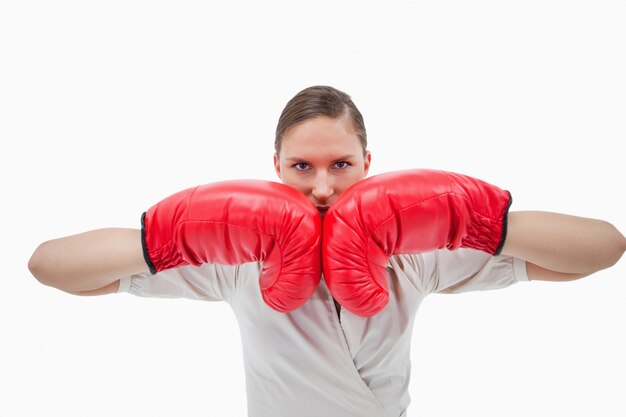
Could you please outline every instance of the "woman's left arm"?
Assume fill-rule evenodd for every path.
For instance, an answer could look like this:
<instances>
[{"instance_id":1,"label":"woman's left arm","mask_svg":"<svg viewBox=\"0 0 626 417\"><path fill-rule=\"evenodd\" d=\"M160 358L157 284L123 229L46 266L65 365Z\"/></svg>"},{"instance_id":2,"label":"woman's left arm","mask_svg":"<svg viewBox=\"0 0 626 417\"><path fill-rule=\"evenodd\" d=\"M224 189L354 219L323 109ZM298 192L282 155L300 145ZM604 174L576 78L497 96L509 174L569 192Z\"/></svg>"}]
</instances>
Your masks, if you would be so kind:
<instances>
[{"instance_id":1,"label":"woman's left arm","mask_svg":"<svg viewBox=\"0 0 626 417\"><path fill-rule=\"evenodd\" d=\"M626 249L626 238L611 224L605 221L549 212L527 211L509 212L506 238L501 254L516 257L527 261L527 273L530 280L565 281L578 279L614 265L621 257Z\"/></svg>"}]
</instances>

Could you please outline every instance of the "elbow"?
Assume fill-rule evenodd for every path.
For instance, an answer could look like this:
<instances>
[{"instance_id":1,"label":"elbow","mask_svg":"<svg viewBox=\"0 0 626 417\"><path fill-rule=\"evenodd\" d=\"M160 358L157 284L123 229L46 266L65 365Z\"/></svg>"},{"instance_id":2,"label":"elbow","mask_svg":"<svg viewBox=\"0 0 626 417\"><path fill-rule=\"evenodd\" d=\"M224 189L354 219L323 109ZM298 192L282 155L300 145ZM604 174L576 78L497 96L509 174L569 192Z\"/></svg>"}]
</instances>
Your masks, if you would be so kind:
<instances>
[{"instance_id":1,"label":"elbow","mask_svg":"<svg viewBox=\"0 0 626 417\"><path fill-rule=\"evenodd\" d=\"M44 242L38 246L28 261L28 268L31 274L36 278L38 282L46 286L55 288L65 292L72 293L67 287L67 285L61 277L63 276L59 269L59 263L58 259L55 255L54 247L48 242Z\"/></svg>"},{"instance_id":2,"label":"elbow","mask_svg":"<svg viewBox=\"0 0 626 417\"><path fill-rule=\"evenodd\" d=\"M28 268L30 272L35 278L39 280L39 277L41 273L41 257L40 253L41 249L41 245L40 244L33 253L30 258L28 262Z\"/></svg>"},{"instance_id":3,"label":"elbow","mask_svg":"<svg viewBox=\"0 0 626 417\"><path fill-rule=\"evenodd\" d=\"M41 283L47 286L55 286L54 283L53 275L51 271L49 255L47 252L47 246L45 241L44 243L40 244L34 252L28 262L28 268L31 274Z\"/></svg>"},{"instance_id":4,"label":"elbow","mask_svg":"<svg viewBox=\"0 0 626 417\"><path fill-rule=\"evenodd\" d=\"M606 253L605 263L601 269L612 267L614 265L620 260L626 250L626 239L620 232L616 227L609 223L607 223L608 232L607 235L607 243L605 247Z\"/></svg>"}]
</instances>

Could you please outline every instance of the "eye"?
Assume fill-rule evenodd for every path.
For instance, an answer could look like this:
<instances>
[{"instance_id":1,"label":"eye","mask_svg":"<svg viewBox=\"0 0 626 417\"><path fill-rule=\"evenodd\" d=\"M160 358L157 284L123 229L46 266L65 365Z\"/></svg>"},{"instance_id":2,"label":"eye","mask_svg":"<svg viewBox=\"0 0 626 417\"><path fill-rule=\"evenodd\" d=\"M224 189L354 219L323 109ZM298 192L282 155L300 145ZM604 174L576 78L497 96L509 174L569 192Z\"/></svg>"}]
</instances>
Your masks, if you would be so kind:
<instances>
[{"instance_id":1,"label":"eye","mask_svg":"<svg viewBox=\"0 0 626 417\"><path fill-rule=\"evenodd\" d=\"M343 161L339 161L341 162L337 162L336 165L342 164L344 165L338 168L346 168L351 165L349 162Z\"/></svg>"},{"instance_id":2,"label":"eye","mask_svg":"<svg viewBox=\"0 0 626 417\"><path fill-rule=\"evenodd\" d=\"M306 169L307 168L302 166L308 166L308 164L303 162L300 162L293 165L291 166L297 169L295 170L302 171Z\"/></svg>"}]
</instances>

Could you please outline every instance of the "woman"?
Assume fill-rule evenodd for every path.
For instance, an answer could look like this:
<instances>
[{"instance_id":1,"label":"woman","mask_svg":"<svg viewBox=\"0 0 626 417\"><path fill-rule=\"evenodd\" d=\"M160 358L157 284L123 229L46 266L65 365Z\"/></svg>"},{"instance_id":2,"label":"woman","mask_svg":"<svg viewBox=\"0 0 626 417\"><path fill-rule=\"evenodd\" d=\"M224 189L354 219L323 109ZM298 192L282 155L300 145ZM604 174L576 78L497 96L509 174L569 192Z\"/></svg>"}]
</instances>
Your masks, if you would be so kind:
<instances>
[{"instance_id":1,"label":"woman","mask_svg":"<svg viewBox=\"0 0 626 417\"><path fill-rule=\"evenodd\" d=\"M263 278L270 261L259 254L227 264L239 242L225 241L219 232L200 245L212 245L211 250L191 248L193 262L163 261L154 246L163 230L156 231L160 213L168 213L172 198L164 200L144 214L143 233L138 229L101 229L42 243L29 261L30 272L42 283L76 295L97 295L120 292L149 297L178 297L229 302L238 320L243 342L249 416L403 416L409 404L410 345L414 316L423 298L430 293L452 293L500 288L525 280L567 281L580 278L616 264L626 248L626 239L612 225L604 221L544 212L505 212L502 239L496 254L469 247L393 254L386 267L388 296L382 308L364 318L336 302L325 280L315 281L315 268L302 297L281 310L281 300L269 300ZM367 176L371 160L363 118L348 95L331 87L316 86L301 91L287 104L280 117L276 133L274 167L285 188L277 191L279 198L300 203L303 195L323 218L341 194ZM306 247L317 250L321 231L315 219L307 215L309 229L290 234L282 243L296 246L305 239L293 261L313 265L317 259ZM263 212L273 204L257 205L239 197L246 207L228 210L248 210L243 221L256 221L256 216L272 218L283 214ZM414 235L420 231L406 230L405 235ZM250 245L257 251L259 240ZM229 249L217 255L227 244ZM301 193L289 194L294 189Z\"/></svg>"}]
</instances>

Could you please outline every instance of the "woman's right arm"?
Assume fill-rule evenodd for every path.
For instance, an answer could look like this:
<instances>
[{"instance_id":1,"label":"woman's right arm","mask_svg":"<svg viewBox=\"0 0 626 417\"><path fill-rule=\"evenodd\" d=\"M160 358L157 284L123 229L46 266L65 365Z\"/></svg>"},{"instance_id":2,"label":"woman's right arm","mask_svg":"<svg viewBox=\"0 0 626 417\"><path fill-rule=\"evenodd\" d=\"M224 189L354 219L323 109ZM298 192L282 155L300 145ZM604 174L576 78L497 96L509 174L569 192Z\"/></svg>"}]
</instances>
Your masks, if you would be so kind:
<instances>
[{"instance_id":1,"label":"woman's right arm","mask_svg":"<svg viewBox=\"0 0 626 417\"><path fill-rule=\"evenodd\" d=\"M42 284L54 287L66 292L79 295L98 295L116 292L119 285L119 278L144 272L149 270L143 256L141 240L141 230L137 229L111 228L105 228L47 241L39 245L29 260L28 267L30 271Z\"/></svg>"}]
</instances>

